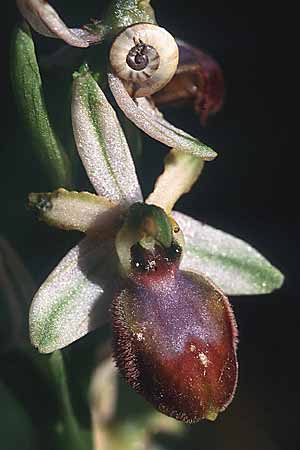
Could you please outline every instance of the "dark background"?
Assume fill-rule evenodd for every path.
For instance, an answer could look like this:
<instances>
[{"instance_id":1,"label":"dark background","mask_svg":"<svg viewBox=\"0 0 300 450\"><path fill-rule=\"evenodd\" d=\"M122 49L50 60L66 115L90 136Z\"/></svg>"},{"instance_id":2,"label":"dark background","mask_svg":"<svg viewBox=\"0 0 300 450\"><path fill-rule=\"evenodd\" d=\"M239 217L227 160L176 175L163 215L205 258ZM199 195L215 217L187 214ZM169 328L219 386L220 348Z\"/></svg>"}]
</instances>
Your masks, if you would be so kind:
<instances>
[{"instance_id":1,"label":"dark background","mask_svg":"<svg viewBox=\"0 0 300 450\"><path fill-rule=\"evenodd\" d=\"M216 58L224 70L226 86L226 100L223 110L210 120L206 129L202 128L192 110L166 110L167 117L177 125L202 139L220 154L214 162L207 163L203 174L191 193L180 200L178 209L223 230L240 237L255 247L286 275L286 282L281 290L269 295L231 298L239 326L240 340L239 349L240 379L235 401L216 423L204 423L190 428L186 442L168 444L171 450L187 445L192 449L207 449L200 444L206 441L208 450L291 450L299 448L299 434L297 429L299 413L299 338L298 254L299 250L298 172L296 141L292 141L292 118L298 114L296 101L297 85L293 79L298 56L290 49L293 42L290 31L297 32L291 23L293 12L285 5L277 9L254 3L240 5L240 10L226 2L211 1L208 6L196 1L153 1L158 23L182 39L205 50ZM51 268L77 239L77 235L66 238L66 234L50 230L36 223L24 206L28 192L38 190L41 184L37 166L28 150L29 144L16 112L9 82L8 57L9 35L18 16L13 2L8 2L5 18L3 13L3 52L1 72L2 135L1 156L1 217L0 232L12 242L39 281L43 279ZM91 17L100 17L102 2L90 1L83 2L75 1L52 2L70 25L85 23ZM140 176L146 182L142 185L146 194L150 191L156 176L161 170L165 148L145 137L145 148ZM6 356L2 363L12 365L11 359Z\"/></svg>"}]
</instances>

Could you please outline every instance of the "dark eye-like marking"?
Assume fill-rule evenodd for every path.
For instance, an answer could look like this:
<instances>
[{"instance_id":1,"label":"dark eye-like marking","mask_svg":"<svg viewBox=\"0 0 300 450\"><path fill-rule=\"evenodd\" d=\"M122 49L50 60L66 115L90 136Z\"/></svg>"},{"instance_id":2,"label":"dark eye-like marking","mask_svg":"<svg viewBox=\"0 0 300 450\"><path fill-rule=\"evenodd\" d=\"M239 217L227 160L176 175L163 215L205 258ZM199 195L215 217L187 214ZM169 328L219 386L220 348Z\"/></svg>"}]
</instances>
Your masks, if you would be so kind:
<instances>
[{"instance_id":1,"label":"dark eye-like marking","mask_svg":"<svg viewBox=\"0 0 300 450\"><path fill-rule=\"evenodd\" d=\"M174 263L180 259L182 254L182 248L177 242L173 241L170 247L165 248L157 244L154 249L151 251L144 248L138 243L134 244L130 249L131 259L131 267L133 271L142 272L154 272L158 270L163 266L170 265Z\"/></svg>"},{"instance_id":2,"label":"dark eye-like marking","mask_svg":"<svg viewBox=\"0 0 300 450\"><path fill-rule=\"evenodd\" d=\"M148 271L152 271L156 270L156 264L154 256L152 255L148 252L138 243L131 247L131 264L133 269L142 272Z\"/></svg>"},{"instance_id":3,"label":"dark eye-like marking","mask_svg":"<svg viewBox=\"0 0 300 450\"><path fill-rule=\"evenodd\" d=\"M166 248L166 257L169 262L177 260L181 257L182 251L182 247L177 243L173 241L171 245L167 250Z\"/></svg>"}]
</instances>

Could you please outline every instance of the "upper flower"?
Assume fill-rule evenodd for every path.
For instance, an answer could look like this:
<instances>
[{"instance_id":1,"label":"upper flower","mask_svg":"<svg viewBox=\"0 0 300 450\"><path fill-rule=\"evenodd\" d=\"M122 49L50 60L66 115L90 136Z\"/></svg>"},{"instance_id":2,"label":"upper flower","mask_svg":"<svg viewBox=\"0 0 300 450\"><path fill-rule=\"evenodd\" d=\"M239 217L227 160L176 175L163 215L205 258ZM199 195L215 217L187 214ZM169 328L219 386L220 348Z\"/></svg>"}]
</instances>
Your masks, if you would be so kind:
<instances>
[{"instance_id":1,"label":"upper flower","mask_svg":"<svg viewBox=\"0 0 300 450\"><path fill-rule=\"evenodd\" d=\"M118 105L126 116L139 128L153 138L172 148L200 157L204 160L212 160L218 155L215 151L194 137L166 121L156 107L154 101L160 104L177 101L194 100L195 107L204 123L209 113L217 111L222 104L223 88L222 71L212 58L180 41L176 41L170 33L156 24L153 11L148 1L142 2L135 0L114 0L103 21L78 29L68 28L49 4L43 0L18 0L17 3L22 14L34 29L43 35L62 39L71 46L87 47L91 44L99 43L113 38L107 70L109 87ZM166 86L166 90L158 97L152 96ZM102 52L99 48L99 60Z\"/></svg>"}]
</instances>

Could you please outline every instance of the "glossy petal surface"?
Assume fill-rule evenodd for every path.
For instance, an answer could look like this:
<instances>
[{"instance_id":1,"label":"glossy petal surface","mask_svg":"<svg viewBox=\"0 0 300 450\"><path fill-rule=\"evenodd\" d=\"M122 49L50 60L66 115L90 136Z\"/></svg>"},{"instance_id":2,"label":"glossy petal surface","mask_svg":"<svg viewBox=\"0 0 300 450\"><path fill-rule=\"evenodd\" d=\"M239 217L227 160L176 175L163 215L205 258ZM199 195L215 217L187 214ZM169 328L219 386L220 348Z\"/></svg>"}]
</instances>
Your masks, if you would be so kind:
<instances>
[{"instance_id":1,"label":"glossy petal surface","mask_svg":"<svg viewBox=\"0 0 300 450\"><path fill-rule=\"evenodd\" d=\"M190 270L200 272L206 275L224 291L228 295L248 295L269 293L276 289L280 288L283 282L284 278L280 271L270 264L261 254L248 244L241 240L213 227L204 224L181 213L173 211L172 215L182 229L185 239L185 251L181 266L182 269Z\"/></svg>"},{"instance_id":2,"label":"glossy petal surface","mask_svg":"<svg viewBox=\"0 0 300 450\"><path fill-rule=\"evenodd\" d=\"M42 285L33 299L30 312L30 334L32 343L43 353L49 353L66 346L83 336L107 320L108 307L117 278L117 268L113 246L110 241L100 242L86 237L64 257Z\"/></svg>"},{"instance_id":3,"label":"glossy petal surface","mask_svg":"<svg viewBox=\"0 0 300 450\"><path fill-rule=\"evenodd\" d=\"M113 308L114 353L117 364L126 381L160 411L179 420L192 423L205 418L212 420L231 402L235 390L237 377L236 342L236 325L228 300L220 290L204 277L175 269L169 271L160 277L159 270L132 282L128 282L115 298Z\"/></svg>"}]
</instances>

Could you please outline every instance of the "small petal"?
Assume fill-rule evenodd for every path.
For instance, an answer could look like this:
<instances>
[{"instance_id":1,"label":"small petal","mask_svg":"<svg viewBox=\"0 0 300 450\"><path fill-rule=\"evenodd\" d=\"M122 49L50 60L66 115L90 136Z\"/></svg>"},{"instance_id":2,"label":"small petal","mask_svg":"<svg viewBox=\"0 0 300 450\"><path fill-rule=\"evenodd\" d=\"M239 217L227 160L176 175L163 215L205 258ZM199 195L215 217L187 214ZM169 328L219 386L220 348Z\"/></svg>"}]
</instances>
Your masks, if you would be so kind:
<instances>
[{"instance_id":1,"label":"small petal","mask_svg":"<svg viewBox=\"0 0 300 450\"><path fill-rule=\"evenodd\" d=\"M98 196L87 192L71 192L64 189L59 189L51 193L31 193L29 196L29 206L38 212L40 220L44 221L49 225L68 230L76 230L88 233L99 234L104 232L109 228L111 232L117 222L120 212L117 205L103 197Z\"/></svg>"},{"instance_id":2,"label":"small petal","mask_svg":"<svg viewBox=\"0 0 300 450\"><path fill-rule=\"evenodd\" d=\"M128 205L143 200L135 169L125 136L117 118L116 114L98 85L86 68L81 73L76 75L73 86L72 111L72 120L75 139L79 153L88 175L97 193L113 201Z\"/></svg>"},{"instance_id":3,"label":"small petal","mask_svg":"<svg viewBox=\"0 0 300 450\"><path fill-rule=\"evenodd\" d=\"M185 253L181 264L181 268L201 272L211 279L228 295L246 295L265 294L281 287L284 278L280 271L274 267L259 253L249 245L241 240L219 230L215 229L181 213L173 211L172 215L180 226L184 234L185 240Z\"/></svg>"},{"instance_id":4,"label":"small petal","mask_svg":"<svg viewBox=\"0 0 300 450\"><path fill-rule=\"evenodd\" d=\"M112 73L108 73L108 79L110 88L118 105L127 117L140 129L153 138L172 148L172 147L190 154L200 157L204 160L213 160L217 155L213 150L195 138L170 124L170 123L163 119L162 114L150 103L149 99L143 97L134 99L130 97L122 81Z\"/></svg>"},{"instance_id":5,"label":"small petal","mask_svg":"<svg viewBox=\"0 0 300 450\"><path fill-rule=\"evenodd\" d=\"M186 154L175 149L172 149L165 159L165 167L164 172L160 175L156 181L154 189L147 199L145 203L157 205L164 209L168 213L170 213L174 205L181 196L189 191L199 176L205 164L201 158Z\"/></svg>"},{"instance_id":6,"label":"small petal","mask_svg":"<svg viewBox=\"0 0 300 450\"><path fill-rule=\"evenodd\" d=\"M89 47L89 41L80 29L70 29L66 26L52 6L45 0L17 0L17 5L24 18L26 19L35 31L47 37L57 38L61 39L71 46L80 47Z\"/></svg>"},{"instance_id":7,"label":"small petal","mask_svg":"<svg viewBox=\"0 0 300 450\"><path fill-rule=\"evenodd\" d=\"M117 279L117 265L112 241L99 242L95 239L85 238L66 255L45 281L35 296L31 306L29 321L30 333L32 343L42 353L49 353L68 345L99 326L107 320L108 308Z\"/></svg>"}]
</instances>

